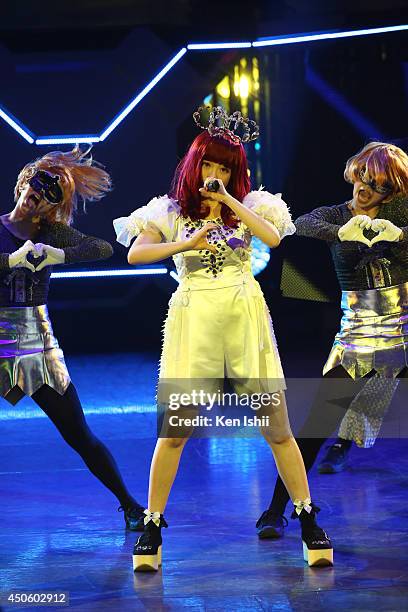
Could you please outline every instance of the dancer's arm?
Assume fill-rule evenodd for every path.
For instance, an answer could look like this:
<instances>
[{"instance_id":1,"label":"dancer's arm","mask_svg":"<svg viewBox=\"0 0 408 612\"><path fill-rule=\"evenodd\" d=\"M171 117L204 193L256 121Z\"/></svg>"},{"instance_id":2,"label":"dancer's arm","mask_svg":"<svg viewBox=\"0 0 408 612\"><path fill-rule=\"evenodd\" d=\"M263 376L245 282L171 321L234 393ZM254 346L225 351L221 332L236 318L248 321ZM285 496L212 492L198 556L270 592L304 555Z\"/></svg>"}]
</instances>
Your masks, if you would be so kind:
<instances>
[{"instance_id":1,"label":"dancer's arm","mask_svg":"<svg viewBox=\"0 0 408 612\"><path fill-rule=\"evenodd\" d=\"M31 240L27 240L22 246L15 251L10 253L0 253L0 270L8 271L15 267L26 268L35 273L35 268L31 263L27 261L27 255L31 252L35 253L35 249L34 245Z\"/></svg>"},{"instance_id":2,"label":"dancer's arm","mask_svg":"<svg viewBox=\"0 0 408 612\"><path fill-rule=\"evenodd\" d=\"M387 220L383 221L380 217L372 221L367 217L361 214L351 218L345 225L340 218L337 207L321 207L310 212L296 219L295 224L298 235L308 237L324 240L328 242L343 241L355 241L364 243L368 246L372 246L377 242L384 240L389 240L388 233L391 237L391 241L395 241L394 232L385 233L370 241L364 238L362 231L365 227L368 229L375 228L377 223L379 224L384 223L384 230L388 225L393 230L401 229L401 233L399 237L398 241L405 244L408 240L408 227L403 227L399 228ZM363 219L369 220L368 225Z\"/></svg>"},{"instance_id":3,"label":"dancer's arm","mask_svg":"<svg viewBox=\"0 0 408 612\"><path fill-rule=\"evenodd\" d=\"M44 239L47 243L45 247L50 246L62 251L64 255L64 259L60 263L70 264L75 263L108 259L113 253L113 249L110 243L99 238L88 236L73 228L63 223L56 223L51 226Z\"/></svg>"},{"instance_id":4,"label":"dancer's arm","mask_svg":"<svg viewBox=\"0 0 408 612\"><path fill-rule=\"evenodd\" d=\"M0 253L0 270L10 270L9 258L9 254L7 253Z\"/></svg>"},{"instance_id":5,"label":"dancer's arm","mask_svg":"<svg viewBox=\"0 0 408 612\"><path fill-rule=\"evenodd\" d=\"M338 240L338 233L343 224L340 219L336 210L332 207L321 207L301 216L295 220L297 235L307 237L315 238L327 241L328 242L333 242Z\"/></svg>"}]
</instances>

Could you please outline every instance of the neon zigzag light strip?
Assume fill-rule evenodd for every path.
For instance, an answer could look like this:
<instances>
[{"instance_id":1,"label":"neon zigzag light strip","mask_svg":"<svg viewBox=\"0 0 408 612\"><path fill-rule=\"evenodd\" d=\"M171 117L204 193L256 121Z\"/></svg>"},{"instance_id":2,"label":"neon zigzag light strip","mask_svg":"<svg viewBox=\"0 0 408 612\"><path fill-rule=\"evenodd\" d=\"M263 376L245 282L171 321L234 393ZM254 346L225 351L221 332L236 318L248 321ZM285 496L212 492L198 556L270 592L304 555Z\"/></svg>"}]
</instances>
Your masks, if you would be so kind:
<instances>
[{"instance_id":1,"label":"neon zigzag light strip","mask_svg":"<svg viewBox=\"0 0 408 612\"><path fill-rule=\"evenodd\" d=\"M67 135L43 137L36 138L33 133L20 122L0 107L0 117L7 123L29 143L39 145L87 143L95 143L104 141L125 118L140 102L178 62L188 50L209 50L273 46L317 41L322 40L398 32L408 30L408 23L403 25L382 27L349 31L337 31L279 36L260 39L252 42L209 43L197 44L190 44L182 48L126 107L117 115L99 135Z\"/></svg>"},{"instance_id":2,"label":"neon zigzag light strip","mask_svg":"<svg viewBox=\"0 0 408 612\"><path fill-rule=\"evenodd\" d=\"M21 124L17 123L10 115L0 108L0 117L14 129L28 142L31 144L34 143L34 138L30 134L27 129L24 129Z\"/></svg>"},{"instance_id":3,"label":"neon zigzag light strip","mask_svg":"<svg viewBox=\"0 0 408 612\"><path fill-rule=\"evenodd\" d=\"M159 268L124 269L77 271L57 272L51 273L51 278L55 279L72 278L92 278L99 277L104 278L109 277L124 277L133 276L156 275L168 274L168 269L164 267Z\"/></svg>"}]
</instances>

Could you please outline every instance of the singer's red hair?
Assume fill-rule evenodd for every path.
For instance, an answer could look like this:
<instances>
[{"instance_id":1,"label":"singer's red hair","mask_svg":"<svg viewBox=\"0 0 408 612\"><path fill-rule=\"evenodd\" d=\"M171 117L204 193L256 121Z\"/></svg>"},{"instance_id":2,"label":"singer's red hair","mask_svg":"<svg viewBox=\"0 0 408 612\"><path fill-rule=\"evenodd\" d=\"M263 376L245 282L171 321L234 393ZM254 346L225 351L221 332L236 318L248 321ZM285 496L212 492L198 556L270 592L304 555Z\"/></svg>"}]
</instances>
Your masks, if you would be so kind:
<instances>
[{"instance_id":1,"label":"singer's red hair","mask_svg":"<svg viewBox=\"0 0 408 612\"><path fill-rule=\"evenodd\" d=\"M199 189L203 184L201 169L203 159L224 165L231 170L231 176L227 189L232 196L241 202L250 190L250 182L247 159L244 147L241 143L235 143L229 139L227 133L223 136L212 136L205 130L198 135L190 146L187 153L177 166L169 195L179 202L183 216L193 219L205 218L210 210L201 211L201 196ZM229 207L222 203L221 210L221 216L225 224L234 228L237 224L237 220Z\"/></svg>"},{"instance_id":2,"label":"singer's red hair","mask_svg":"<svg viewBox=\"0 0 408 612\"><path fill-rule=\"evenodd\" d=\"M55 151L51 152L26 165L21 171L18 176L14 192L16 202L28 181L38 170L45 170L61 177L61 184L64 196L63 202L50 208L46 219L51 223L55 222L72 223L74 213L78 205L78 199L82 200L84 207L87 201L98 201L110 190L112 185L110 175L90 156L90 148L83 151L77 146L70 152Z\"/></svg>"}]
</instances>

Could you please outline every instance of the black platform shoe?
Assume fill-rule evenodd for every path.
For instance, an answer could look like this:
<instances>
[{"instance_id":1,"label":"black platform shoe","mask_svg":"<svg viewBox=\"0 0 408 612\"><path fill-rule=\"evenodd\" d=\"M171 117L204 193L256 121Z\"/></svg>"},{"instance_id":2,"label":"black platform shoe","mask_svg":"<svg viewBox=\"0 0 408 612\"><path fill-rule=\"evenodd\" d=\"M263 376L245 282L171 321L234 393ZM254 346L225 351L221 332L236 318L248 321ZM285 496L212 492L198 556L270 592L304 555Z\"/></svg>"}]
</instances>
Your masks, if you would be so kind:
<instances>
[{"instance_id":1,"label":"black platform shoe","mask_svg":"<svg viewBox=\"0 0 408 612\"><path fill-rule=\"evenodd\" d=\"M256 524L257 531L259 539L281 539L284 535L284 529L288 524L286 517L274 512L270 509L263 512Z\"/></svg>"},{"instance_id":2,"label":"black platform shoe","mask_svg":"<svg viewBox=\"0 0 408 612\"><path fill-rule=\"evenodd\" d=\"M120 506L118 509L119 512L123 511L126 527L127 528L132 531L144 531L144 519L145 515L144 512L144 508L138 504L127 507Z\"/></svg>"},{"instance_id":3,"label":"black platform shoe","mask_svg":"<svg viewBox=\"0 0 408 612\"><path fill-rule=\"evenodd\" d=\"M304 560L311 566L322 566L333 565L333 548L330 539L325 531L316 524L316 514L321 510L312 503L310 499L306 499L305 501L295 500L294 505L294 510L290 518L299 518L301 525L301 530Z\"/></svg>"},{"instance_id":4,"label":"black platform shoe","mask_svg":"<svg viewBox=\"0 0 408 612\"><path fill-rule=\"evenodd\" d=\"M162 543L161 528L168 526L163 516L158 512L152 513L145 509L144 528L144 533L140 536L135 544L133 552L133 571L157 571L162 562Z\"/></svg>"}]
</instances>

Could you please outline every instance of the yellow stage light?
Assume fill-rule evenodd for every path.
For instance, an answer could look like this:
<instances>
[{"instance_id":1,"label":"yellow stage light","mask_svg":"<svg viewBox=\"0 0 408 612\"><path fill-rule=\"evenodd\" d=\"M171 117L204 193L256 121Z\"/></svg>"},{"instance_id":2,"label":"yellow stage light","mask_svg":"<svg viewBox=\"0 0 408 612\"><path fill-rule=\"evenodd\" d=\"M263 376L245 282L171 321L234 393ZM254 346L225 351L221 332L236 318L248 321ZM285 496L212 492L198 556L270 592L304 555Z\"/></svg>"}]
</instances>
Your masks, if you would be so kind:
<instances>
[{"instance_id":1,"label":"yellow stage light","mask_svg":"<svg viewBox=\"0 0 408 612\"><path fill-rule=\"evenodd\" d=\"M218 84L216 88L216 91L219 96L225 99L229 99L231 93L230 90L229 77L225 76Z\"/></svg>"},{"instance_id":2,"label":"yellow stage light","mask_svg":"<svg viewBox=\"0 0 408 612\"><path fill-rule=\"evenodd\" d=\"M236 64L234 67L234 73L233 88L235 96L237 97L240 95L239 86L239 68Z\"/></svg>"},{"instance_id":3,"label":"yellow stage light","mask_svg":"<svg viewBox=\"0 0 408 612\"><path fill-rule=\"evenodd\" d=\"M239 93L240 97L246 99L249 97L250 89L250 81L247 76L244 74L240 76L239 83Z\"/></svg>"}]
</instances>

